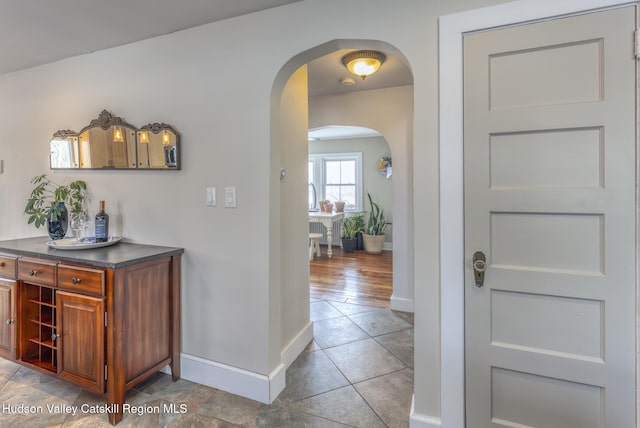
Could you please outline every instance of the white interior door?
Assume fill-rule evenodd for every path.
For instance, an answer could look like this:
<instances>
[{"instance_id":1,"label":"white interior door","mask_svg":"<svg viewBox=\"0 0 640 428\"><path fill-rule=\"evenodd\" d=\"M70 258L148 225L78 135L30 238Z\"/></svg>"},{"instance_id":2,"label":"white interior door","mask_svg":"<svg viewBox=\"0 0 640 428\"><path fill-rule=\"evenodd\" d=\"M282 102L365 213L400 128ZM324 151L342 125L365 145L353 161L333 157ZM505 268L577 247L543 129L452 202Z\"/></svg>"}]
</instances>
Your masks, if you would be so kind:
<instances>
[{"instance_id":1,"label":"white interior door","mask_svg":"<svg viewBox=\"0 0 640 428\"><path fill-rule=\"evenodd\" d=\"M635 7L617 9L472 34L464 36L465 290L466 427L622 428L635 427L635 269L636 249L635 185L636 171L635 130L635 62L632 43L635 26ZM475 285L471 259L477 250L486 254L487 267L482 288Z\"/></svg>"}]
</instances>

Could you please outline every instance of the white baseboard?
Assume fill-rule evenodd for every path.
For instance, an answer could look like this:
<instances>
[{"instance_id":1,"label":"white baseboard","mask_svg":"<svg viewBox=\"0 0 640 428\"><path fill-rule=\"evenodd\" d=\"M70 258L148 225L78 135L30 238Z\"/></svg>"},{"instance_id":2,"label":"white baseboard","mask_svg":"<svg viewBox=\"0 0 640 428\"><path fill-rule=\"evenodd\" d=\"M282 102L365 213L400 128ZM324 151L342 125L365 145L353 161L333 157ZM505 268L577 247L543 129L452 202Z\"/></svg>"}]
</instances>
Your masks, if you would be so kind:
<instances>
[{"instance_id":1,"label":"white baseboard","mask_svg":"<svg viewBox=\"0 0 640 428\"><path fill-rule=\"evenodd\" d=\"M414 311L414 299L398 298L393 296L393 293L390 299L390 309L394 310L413 313Z\"/></svg>"},{"instance_id":2,"label":"white baseboard","mask_svg":"<svg viewBox=\"0 0 640 428\"><path fill-rule=\"evenodd\" d=\"M313 339L314 335L313 322L309 322L298 334L284 349L281 354L281 362L287 369Z\"/></svg>"},{"instance_id":3,"label":"white baseboard","mask_svg":"<svg viewBox=\"0 0 640 428\"><path fill-rule=\"evenodd\" d=\"M263 375L212 361L188 354L181 353L181 377L187 380L238 395L267 404L271 404L285 387L286 382L285 373L287 368L301 353L313 338L313 325L311 321L285 348L281 354L281 364L268 376ZM161 371L171 375L170 366L165 366Z\"/></svg>"},{"instance_id":4,"label":"white baseboard","mask_svg":"<svg viewBox=\"0 0 640 428\"><path fill-rule=\"evenodd\" d=\"M201 358L183 353L181 357L181 377L187 380L255 400L267 404L272 403L285 386L285 375L286 367L282 363L271 373L267 376Z\"/></svg>"},{"instance_id":5,"label":"white baseboard","mask_svg":"<svg viewBox=\"0 0 640 428\"><path fill-rule=\"evenodd\" d=\"M442 428L441 418L418 414L415 411L414 406L414 402L415 396L413 396L412 399L410 414L410 428Z\"/></svg>"}]
</instances>

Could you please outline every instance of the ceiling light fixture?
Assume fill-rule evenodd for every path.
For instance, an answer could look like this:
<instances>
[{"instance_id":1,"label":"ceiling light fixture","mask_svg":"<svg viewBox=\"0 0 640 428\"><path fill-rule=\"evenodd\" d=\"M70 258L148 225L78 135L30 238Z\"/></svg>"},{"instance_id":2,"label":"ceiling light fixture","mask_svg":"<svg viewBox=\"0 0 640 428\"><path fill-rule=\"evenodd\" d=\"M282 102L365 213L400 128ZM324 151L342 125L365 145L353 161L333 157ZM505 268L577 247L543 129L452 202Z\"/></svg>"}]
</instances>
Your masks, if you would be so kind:
<instances>
[{"instance_id":1,"label":"ceiling light fixture","mask_svg":"<svg viewBox=\"0 0 640 428\"><path fill-rule=\"evenodd\" d=\"M363 80L368 76L376 72L384 62L386 60L386 56L382 52L371 50L361 50L348 53L342 59L342 63L349 71L351 73L362 78Z\"/></svg>"}]
</instances>

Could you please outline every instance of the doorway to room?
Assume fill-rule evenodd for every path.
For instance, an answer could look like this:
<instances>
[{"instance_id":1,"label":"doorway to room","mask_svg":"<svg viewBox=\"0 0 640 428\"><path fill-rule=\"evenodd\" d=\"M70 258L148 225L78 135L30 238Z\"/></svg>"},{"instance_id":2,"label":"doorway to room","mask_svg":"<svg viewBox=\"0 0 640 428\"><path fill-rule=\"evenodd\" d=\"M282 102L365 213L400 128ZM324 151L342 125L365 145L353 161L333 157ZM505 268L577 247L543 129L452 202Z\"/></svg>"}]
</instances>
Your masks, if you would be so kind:
<instances>
[{"instance_id":1,"label":"doorway to room","mask_svg":"<svg viewBox=\"0 0 640 428\"><path fill-rule=\"evenodd\" d=\"M310 297L345 303L370 305L389 308L393 289L393 259L392 255L393 225L392 159L388 143L380 133L373 129L355 126L340 126L330 125L309 130L309 233L318 239L319 249L310 247L310 266L309 273ZM384 228L383 249L380 253L370 254L371 248L365 248L363 234L368 232L368 218L371 211L369 196L380 210L377 217L384 222L390 223ZM328 251L327 227L322 223L329 209L336 218L332 225L332 252ZM342 242L342 238L352 238L351 242Z\"/></svg>"},{"instance_id":2,"label":"doorway to room","mask_svg":"<svg viewBox=\"0 0 640 428\"><path fill-rule=\"evenodd\" d=\"M407 61L397 49L383 42L335 40L298 54L285 64L276 78L272 92L270 166L271 174L269 183L270 249L268 254L270 278L270 330L280 343L280 349L272 348L274 360L282 363L280 370L296 364L308 354L319 355L328 353L326 349L313 349L303 352L313 339L320 337L320 323L315 324L310 316L309 257L308 155L308 130L329 125L356 126L377 129L388 146L377 157L387 154L393 159L393 179L385 180L391 184L391 201L388 213L393 222L392 256L391 261L392 293L389 305L391 310L372 307L374 311L360 318L370 318L372 324L390 326L394 331L372 331L364 341L385 355L394 354L377 341L380 334L394 334L399 348L410 349L407 355L413 356L412 314L413 310L413 170L412 157L413 93L412 76L409 84L352 91L340 94L314 94L311 83L314 79L313 61L329 56L339 63L344 50L368 48L386 51L389 71L399 68L411 76ZM406 368L402 373L412 373L412 361L397 363ZM412 390L411 375L405 389L409 394L408 407ZM365 162L362 169L375 169L375 162ZM363 198L361 209L367 209L368 198ZM412 321L407 323L399 314L406 314ZM331 328L332 332L338 333L343 330ZM322 324L330 328L333 321ZM395 335L399 329L407 333ZM368 77L367 82L374 82L373 77ZM352 305L362 309L365 305ZM383 364L382 371L390 366ZM287 379L287 388L292 387ZM344 320L343 315L335 318Z\"/></svg>"},{"instance_id":3,"label":"doorway to room","mask_svg":"<svg viewBox=\"0 0 640 428\"><path fill-rule=\"evenodd\" d=\"M412 161L413 145L411 128L413 121L413 79L410 69L401 53L394 48L381 42L361 41L340 41L336 48L307 61L308 87L308 128L313 132L332 132L332 128L338 127L374 130L382 146L372 149L370 155L362 151L362 147L342 150L363 153L362 170L373 179L368 182L381 181L368 187L375 203L384 199L384 213L394 223L386 230L385 249L392 251L392 291L389 304L392 309L413 312L413 215L412 211L413 189L413 166ZM343 65L343 58L353 50L372 49L383 51L387 59L378 72L364 79L356 78L349 83L349 74ZM389 179L380 174L377 164L384 159L392 160L392 175ZM367 191L361 193L361 210L368 211ZM336 140L323 140L321 135L320 140L308 144L335 145ZM387 187L385 195L375 193L383 187ZM350 142L367 138L345 139ZM338 150L324 148L330 152Z\"/></svg>"}]
</instances>

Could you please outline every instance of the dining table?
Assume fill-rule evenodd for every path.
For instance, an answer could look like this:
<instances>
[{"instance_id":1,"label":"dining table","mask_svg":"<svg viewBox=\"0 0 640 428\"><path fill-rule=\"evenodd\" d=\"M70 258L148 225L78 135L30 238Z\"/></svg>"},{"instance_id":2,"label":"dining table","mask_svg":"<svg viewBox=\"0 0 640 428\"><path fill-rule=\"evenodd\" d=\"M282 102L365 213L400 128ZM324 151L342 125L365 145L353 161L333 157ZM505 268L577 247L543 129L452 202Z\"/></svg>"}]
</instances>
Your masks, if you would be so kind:
<instances>
[{"instance_id":1,"label":"dining table","mask_svg":"<svg viewBox=\"0 0 640 428\"><path fill-rule=\"evenodd\" d=\"M327 255L330 259L332 256L332 242L334 233L333 228L334 222L338 222L339 228L337 232L339 239L342 234L341 227L342 229L342 221L344 218L344 212L333 212L309 211L309 223L320 223L324 225L327 231ZM340 240L340 245L342 248L342 243Z\"/></svg>"}]
</instances>

